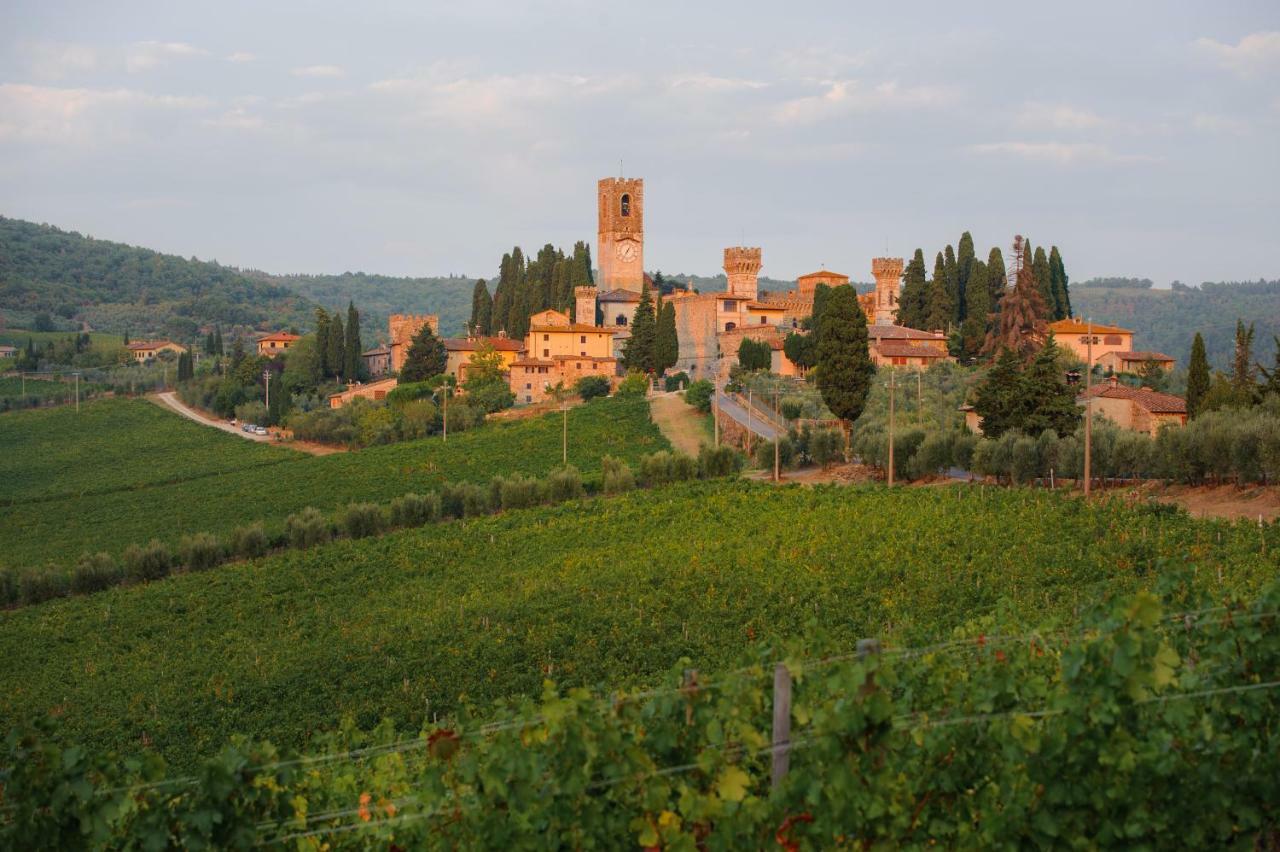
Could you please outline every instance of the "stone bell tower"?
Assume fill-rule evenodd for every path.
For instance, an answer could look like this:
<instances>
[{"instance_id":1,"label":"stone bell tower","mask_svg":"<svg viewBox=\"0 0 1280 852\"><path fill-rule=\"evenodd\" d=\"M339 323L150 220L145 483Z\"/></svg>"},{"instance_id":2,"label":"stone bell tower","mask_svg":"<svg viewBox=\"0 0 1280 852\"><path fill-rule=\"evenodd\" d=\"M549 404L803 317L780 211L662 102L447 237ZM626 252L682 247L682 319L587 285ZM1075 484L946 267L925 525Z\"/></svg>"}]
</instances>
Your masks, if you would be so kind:
<instances>
[{"instance_id":1,"label":"stone bell tower","mask_svg":"<svg viewBox=\"0 0 1280 852\"><path fill-rule=\"evenodd\" d=\"M598 240L596 257L600 272L598 284L605 291L617 289L641 292L644 278L643 263L643 179L605 178L598 181Z\"/></svg>"},{"instance_id":2,"label":"stone bell tower","mask_svg":"<svg viewBox=\"0 0 1280 852\"><path fill-rule=\"evenodd\" d=\"M588 285L574 287L575 299L575 314L574 318L576 323L586 325L596 325L597 287Z\"/></svg>"},{"instance_id":3,"label":"stone bell tower","mask_svg":"<svg viewBox=\"0 0 1280 852\"><path fill-rule=\"evenodd\" d=\"M724 248L724 268L728 281L728 292L750 300L756 299L758 295L758 274L762 264L761 247L737 247Z\"/></svg>"},{"instance_id":4,"label":"stone bell tower","mask_svg":"<svg viewBox=\"0 0 1280 852\"><path fill-rule=\"evenodd\" d=\"M873 258L872 263L872 272L876 282L873 323L880 325L890 325L895 323L898 306L904 262L902 258Z\"/></svg>"}]
</instances>

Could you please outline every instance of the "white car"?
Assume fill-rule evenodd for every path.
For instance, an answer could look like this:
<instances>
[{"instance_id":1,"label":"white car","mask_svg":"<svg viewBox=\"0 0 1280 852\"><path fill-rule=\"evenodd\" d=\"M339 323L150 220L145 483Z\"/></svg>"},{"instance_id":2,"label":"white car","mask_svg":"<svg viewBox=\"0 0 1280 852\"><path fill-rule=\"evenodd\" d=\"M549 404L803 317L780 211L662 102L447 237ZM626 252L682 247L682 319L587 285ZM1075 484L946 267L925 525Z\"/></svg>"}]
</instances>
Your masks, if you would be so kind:
<instances>
[{"instance_id":1,"label":"white car","mask_svg":"<svg viewBox=\"0 0 1280 852\"><path fill-rule=\"evenodd\" d=\"M268 435L268 430L264 427L260 426L256 426L253 430L253 434L260 436L264 436Z\"/></svg>"}]
</instances>

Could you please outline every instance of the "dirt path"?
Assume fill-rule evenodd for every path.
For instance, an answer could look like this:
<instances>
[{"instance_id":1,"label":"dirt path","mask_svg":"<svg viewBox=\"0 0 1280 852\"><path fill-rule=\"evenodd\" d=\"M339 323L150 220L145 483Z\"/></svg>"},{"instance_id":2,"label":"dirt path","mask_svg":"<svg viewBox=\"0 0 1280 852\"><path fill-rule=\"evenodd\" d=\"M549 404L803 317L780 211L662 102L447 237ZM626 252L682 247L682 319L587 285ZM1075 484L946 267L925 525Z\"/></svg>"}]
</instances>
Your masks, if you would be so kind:
<instances>
[{"instance_id":1,"label":"dirt path","mask_svg":"<svg viewBox=\"0 0 1280 852\"><path fill-rule=\"evenodd\" d=\"M189 407L176 398L176 394L171 391L160 393L150 397L156 403L200 424L213 427L245 439L261 443L275 443L280 446L315 455L325 455L345 451L341 448L301 441L276 441L277 433L264 436L244 432L237 426L233 426L226 421L209 416L195 409Z\"/></svg>"},{"instance_id":2,"label":"dirt path","mask_svg":"<svg viewBox=\"0 0 1280 852\"><path fill-rule=\"evenodd\" d=\"M702 415L692 406L688 404L676 392L657 394L651 398L651 413L654 421L662 433L677 451L697 457L701 444L708 442Z\"/></svg>"}]
</instances>

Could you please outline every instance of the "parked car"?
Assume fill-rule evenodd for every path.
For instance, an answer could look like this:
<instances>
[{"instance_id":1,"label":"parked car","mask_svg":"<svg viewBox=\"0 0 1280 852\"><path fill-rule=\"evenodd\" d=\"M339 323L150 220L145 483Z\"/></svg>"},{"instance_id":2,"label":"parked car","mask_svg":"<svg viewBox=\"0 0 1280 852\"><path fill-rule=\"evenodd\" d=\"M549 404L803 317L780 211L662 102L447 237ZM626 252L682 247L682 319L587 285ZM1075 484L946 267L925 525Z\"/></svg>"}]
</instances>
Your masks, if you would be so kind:
<instances>
[{"instance_id":1,"label":"parked car","mask_svg":"<svg viewBox=\"0 0 1280 852\"><path fill-rule=\"evenodd\" d=\"M242 430L247 433L251 433L255 428L254 424L246 423L241 426Z\"/></svg>"},{"instance_id":2,"label":"parked car","mask_svg":"<svg viewBox=\"0 0 1280 852\"><path fill-rule=\"evenodd\" d=\"M260 426L256 426L253 430L254 434L260 436L264 436L268 435L268 430L264 427Z\"/></svg>"}]
</instances>

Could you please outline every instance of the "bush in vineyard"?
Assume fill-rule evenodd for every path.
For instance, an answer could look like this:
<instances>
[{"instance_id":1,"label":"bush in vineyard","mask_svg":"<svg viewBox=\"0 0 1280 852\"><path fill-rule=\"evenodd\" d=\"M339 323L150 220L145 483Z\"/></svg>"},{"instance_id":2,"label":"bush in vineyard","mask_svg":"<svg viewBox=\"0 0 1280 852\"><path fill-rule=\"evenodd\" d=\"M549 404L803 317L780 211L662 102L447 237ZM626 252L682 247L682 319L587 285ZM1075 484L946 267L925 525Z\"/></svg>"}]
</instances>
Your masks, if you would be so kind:
<instances>
[{"instance_id":1,"label":"bush in vineyard","mask_svg":"<svg viewBox=\"0 0 1280 852\"><path fill-rule=\"evenodd\" d=\"M169 548L157 540L152 540L147 546L133 545L126 549L123 558L126 574L129 579L137 582L155 580L168 576L172 568L173 558Z\"/></svg>"},{"instance_id":2,"label":"bush in vineyard","mask_svg":"<svg viewBox=\"0 0 1280 852\"><path fill-rule=\"evenodd\" d=\"M376 535L385 529L386 523L381 507L374 503L352 503L339 512L338 519L338 525L348 537L355 539Z\"/></svg>"},{"instance_id":3,"label":"bush in vineyard","mask_svg":"<svg viewBox=\"0 0 1280 852\"><path fill-rule=\"evenodd\" d=\"M389 509L391 524L399 528L410 528L420 526L440 520L442 513L440 494L432 493L422 495L410 493L391 501Z\"/></svg>"},{"instance_id":4,"label":"bush in vineyard","mask_svg":"<svg viewBox=\"0 0 1280 852\"><path fill-rule=\"evenodd\" d=\"M291 546L298 549L308 548L328 542L332 536L331 526L328 518L315 507L309 507L287 517L285 523L286 532Z\"/></svg>"},{"instance_id":5,"label":"bush in vineyard","mask_svg":"<svg viewBox=\"0 0 1280 852\"><path fill-rule=\"evenodd\" d=\"M225 552L224 548L217 538L208 533L197 533L183 537L180 541L177 548L178 562L189 571L202 571L215 567L222 562Z\"/></svg>"},{"instance_id":6,"label":"bush in vineyard","mask_svg":"<svg viewBox=\"0 0 1280 852\"><path fill-rule=\"evenodd\" d=\"M232 530L229 540L229 548L231 553L237 557L246 559L260 557L268 551L268 540L263 523L259 522Z\"/></svg>"}]
</instances>

